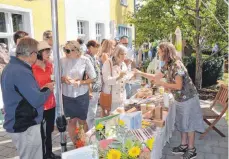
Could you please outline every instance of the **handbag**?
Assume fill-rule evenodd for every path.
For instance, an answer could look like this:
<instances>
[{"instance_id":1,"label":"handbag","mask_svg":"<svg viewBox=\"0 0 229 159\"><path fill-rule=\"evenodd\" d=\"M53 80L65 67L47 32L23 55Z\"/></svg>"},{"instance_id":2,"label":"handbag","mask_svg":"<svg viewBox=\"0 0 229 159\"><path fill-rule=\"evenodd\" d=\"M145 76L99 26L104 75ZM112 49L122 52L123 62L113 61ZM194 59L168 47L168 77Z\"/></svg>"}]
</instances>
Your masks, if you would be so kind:
<instances>
[{"instance_id":1,"label":"handbag","mask_svg":"<svg viewBox=\"0 0 229 159\"><path fill-rule=\"evenodd\" d=\"M112 98L112 93L111 95L112 90L112 86L111 85L111 90L110 94L107 94L103 92L100 93L100 97L99 102L102 109L105 110L110 111L111 110ZM109 61L111 74L111 78L112 76L112 68L110 60Z\"/></svg>"}]
</instances>

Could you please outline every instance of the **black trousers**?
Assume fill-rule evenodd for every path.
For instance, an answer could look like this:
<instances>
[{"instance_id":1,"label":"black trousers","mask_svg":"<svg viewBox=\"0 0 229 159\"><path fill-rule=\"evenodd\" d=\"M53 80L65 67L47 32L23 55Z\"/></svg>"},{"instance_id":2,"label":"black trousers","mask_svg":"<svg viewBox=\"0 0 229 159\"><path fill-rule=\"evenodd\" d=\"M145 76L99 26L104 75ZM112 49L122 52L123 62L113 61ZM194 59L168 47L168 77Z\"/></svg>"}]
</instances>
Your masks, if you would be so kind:
<instances>
[{"instance_id":1,"label":"black trousers","mask_svg":"<svg viewBox=\"0 0 229 159\"><path fill-rule=\"evenodd\" d=\"M52 151L52 133L54 130L55 114L55 107L53 108L48 110L44 110L43 116L43 120L41 124L41 130L42 142L43 154L43 158L49 157L51 155Z\"/></svg>"}]
</instances>

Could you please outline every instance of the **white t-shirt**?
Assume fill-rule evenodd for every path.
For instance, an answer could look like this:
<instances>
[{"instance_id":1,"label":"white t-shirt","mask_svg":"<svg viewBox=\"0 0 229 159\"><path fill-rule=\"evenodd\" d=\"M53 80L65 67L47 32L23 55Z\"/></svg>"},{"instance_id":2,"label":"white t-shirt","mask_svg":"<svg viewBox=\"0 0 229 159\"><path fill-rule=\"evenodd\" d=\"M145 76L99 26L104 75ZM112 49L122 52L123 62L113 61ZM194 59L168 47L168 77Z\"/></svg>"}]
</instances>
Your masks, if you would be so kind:
<instances>
[{"instance_id":1,"label":"white t-shirt","mask_svg":"<svg viewBox=\"0 0 229 159\"><path fill-rule=\"evenodd\" d=\"M86 73L89 77L90 79L94 79L96 78L96 74L93 66L91 62L87 57L83 56L79 57L81 58L76 59L62 58L60 62L61 66L61 76L69 77L72 79L77 79L81 80L83 79L84 71L86 71ZM88 90L88 84L82 85L78 86L80 87L76 87L73 85L68 85L64 83L62 85L63 95L66 95L64 96L75 98L86 93Z\"/></svg>"},{"instance_id":2,"label":"white t-shirt","mask_svg":"<svg viewBox=\"0 0 229 159\"><path fill-rule=\"evenodd\" d=\"M10 56L16 56L16 46L15 46L10 50L9 54L10 52Z\"/></svg>"},{"instance_id":3,"label":"white t-shirt","mask_svg":"<svg viewBox=\"0 0 229 159\"><path fill-rule=\"evenodd\" d=\"M126 54L126 59L131 60L133 63L134 59L134 51L130 48L128 48L127 55ZM127 64L127 67L128 71L131 71L131 62L128 66Z\"/></svg>"},{"instance_id":4,"label":"white t-shirt","mask_svg":"<svg viewBox=\"0 0 229 159\"><path fill-rule=\"evenodd\" d=\"M126 59L130 59L128 60L134 61L134 51L130 48L128 48L128 53L127 51Z\"/></svg>"}]
</instances>

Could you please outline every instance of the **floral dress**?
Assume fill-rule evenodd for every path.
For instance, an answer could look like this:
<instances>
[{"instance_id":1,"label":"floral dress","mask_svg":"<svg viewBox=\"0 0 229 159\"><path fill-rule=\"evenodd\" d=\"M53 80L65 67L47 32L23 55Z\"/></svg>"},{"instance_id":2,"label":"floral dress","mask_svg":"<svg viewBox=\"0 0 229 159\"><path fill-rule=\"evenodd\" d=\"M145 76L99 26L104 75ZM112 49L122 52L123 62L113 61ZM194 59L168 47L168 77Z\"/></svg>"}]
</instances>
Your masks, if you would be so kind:
<instances>
[{"instance_id":1,"label":"floral dress","mask_svg":"<svg viewBox=\"0 0 229 159\"><path fill-rule=\"evenodd\" d=\"M162 74L163 72L168 83L175 83L175 78L177 75L182 77L183 81L182 85L182 89L178 91L179 90L173 90L171 91L174 96L175 100L179 102L187 101L188 100L192 98L196 95L197 95L197 90L188 74L187 70L181 61L174 61L169 64L168 63L167 69L165 65L162 69Z\"/></svg>"},{"instance_id":2,"label":"floral dress","mask_svg":"<svg viewBox=\"0 0 229 159\"><path fill-rule=\"evenodd\" d=\"M165 76L167 83L175 83L175 77L177 76L181 76L182 78L182 89L180 90L171 90L175 100L176 112L176 114L175 125L178 131L183 132L193 132L195 131L200 132L204 132L204 127L203 118L198 95L196 88L188 74L187 70L181 61L177 60L178 61L173 61L171 62L167 65L162 68L162 72Z\"/></svg>"}]
</instances>

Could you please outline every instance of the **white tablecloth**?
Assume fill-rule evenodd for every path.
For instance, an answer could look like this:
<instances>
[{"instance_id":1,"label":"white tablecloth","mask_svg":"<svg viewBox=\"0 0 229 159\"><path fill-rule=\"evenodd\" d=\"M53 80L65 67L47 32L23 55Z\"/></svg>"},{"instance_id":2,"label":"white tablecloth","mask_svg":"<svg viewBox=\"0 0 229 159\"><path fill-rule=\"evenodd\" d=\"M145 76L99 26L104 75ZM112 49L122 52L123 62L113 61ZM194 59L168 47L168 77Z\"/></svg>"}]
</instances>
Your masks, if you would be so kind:
<instances>
[{"instance_id":1,"label":"white tablecloth","mask_svg":"<svg viewBox=\"0 0 229 159\"><path fill-rule=\"evenodd\" d=\"M176 110L175 105L171 101L169 108L168 114L165 120L165 126L162 128L157 128L157 132L156 135L153 149L151 155L151 159L160 159L162 156L162 151L167 141L168 142L170 141L168 140L172 137L172 133L174 129L175 119L176 114Z\"/></svg>"},{"instance_id":2,"label":"white tablecloth","mask_svg":"<svg viewBox=\"0 0 229 159\"><path fill-rule=\"evenodd\" d=\"M172 135L174 128L176 112L176 108L173 101L173 98L170 98L169 103L169 110L166 116L163 116L165 121L165 126L162 128L157 127L155 134L155 140L153 149L151 153L151 159L161 159L162 157L162 153L163 149L166 144L166 142L169 142L169 140L172 136ZM95 130L94 128L87 132L87 136L91 136ZM95 136L93 136L92 139L92 141L95 140Z\"/></svg>"}]
</instances>

